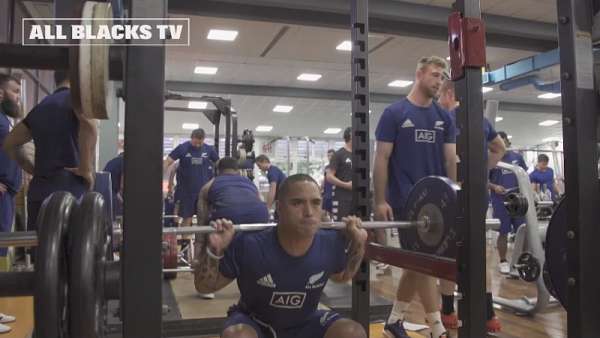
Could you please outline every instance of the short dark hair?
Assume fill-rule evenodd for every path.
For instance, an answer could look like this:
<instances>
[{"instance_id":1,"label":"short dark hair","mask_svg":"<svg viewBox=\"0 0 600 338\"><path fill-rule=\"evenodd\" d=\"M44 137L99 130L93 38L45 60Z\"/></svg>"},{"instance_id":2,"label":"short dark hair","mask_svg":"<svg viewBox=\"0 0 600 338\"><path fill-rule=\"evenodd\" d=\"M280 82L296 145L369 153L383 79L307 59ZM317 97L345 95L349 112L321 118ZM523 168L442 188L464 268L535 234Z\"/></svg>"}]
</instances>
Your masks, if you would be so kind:
<instances>
[{"instance_id":1,"label":"short dark hair","mask_svg":"<svg viewBox=\"0 0 600 338\"><path fill-rule=\"evenodd\" d=\"M502 139L507 140L508 140L508 136L506 132L502 131L498 131L497 133Z\"/></svg>"},{"instance_id":2,"label":"short dark hair","mask_svg":"<svg viewBox=\"0 0 600 338\"><path fill-rule=\"evenodd\" d=\"M549 162L549 157L545 154L539 154L537 158L538 162Z\"/></svg>"},{"instance_id":3,"label":"short dark hair","mask_svg":"<svg viewBox=\"0 0 600 338\"><path fill-rule=\"evenodd\" d=\"M346 143L349 142L352 138L352 129L351 127L347 127L344 131L343 138L344 136L344 140Z\"/></svg>"},{"instance_id":4,"label":"short dark hair","mask_svg":"<svg viewBox=\"0 0 600 338\"><path fill-rule=\"evenodd\" d=\"M310 175L304 174L295 174L288 177L282 182L280 188L278 186L277 199L281 201L287 194L293 184L301 182L310 182L315 184L318 189L319 185Z\"/></svg>"},{"instance_id":5,"label":"short dark hair","mask_svg":"<svg viewBox=\"0 0 600 338\"><path fill-rule=\"evenodd\" d=\"M198 128L198 129L193 130L191 134L191 138L202 139L206 138L205 137L205 132L202 128Z\"/></svg>"},{"instance_id":6,"label":"short dark hair","mask_svg":"<svg viewBox=\"0 0 600 338\"><path fill-rule=\"evenodd\" d=\"M20 82L15 76L9 74L1 73L0 74L0 88L3 88L8 82L13 81L17 83L21 83Z\"/></svg>"},{"instance_id":7,"label":"short dark hair","mask_svg":"<svg viewBox=\"0 0 600 338\"><path fill-rule=\"evenodd\" d=\"M257 157L256 157L255 161L258 162L266 162L270 163L270 159L266 155L262 154Z\"/></svg>"},{"instance_id":8,"label":"short dark hair","mask_svg":"<svg viewBox=\"0 0 600 338\"><path fill-rule=\"evenodd\" d=\"M333 149L329 149L327 152L328 154L331 153L335 153L335 150Z\"/></svg>"},{"instance_id":9,"label":"short dark hair","mask_svg":"<svg viewBox=\"0 0 600 338\"><path fill-rule=\"evenodd\" d=\"M223 157L218 161L217 165L217 169L219 174L226 170L239 170L238 162L236 158L230 157Z\"/></svg>"},{"instance_id":10,"label":"short dark hair","mask_svg":"<svg viewBox=\"0 0 600 338\"><path fill-rule=\"evenodd\" d=\"M57 86L64 82L64 81L69 79L69 72L66 70L58 70L54 71L54 77L55 85Z\"/></svg>"}]
</instances>

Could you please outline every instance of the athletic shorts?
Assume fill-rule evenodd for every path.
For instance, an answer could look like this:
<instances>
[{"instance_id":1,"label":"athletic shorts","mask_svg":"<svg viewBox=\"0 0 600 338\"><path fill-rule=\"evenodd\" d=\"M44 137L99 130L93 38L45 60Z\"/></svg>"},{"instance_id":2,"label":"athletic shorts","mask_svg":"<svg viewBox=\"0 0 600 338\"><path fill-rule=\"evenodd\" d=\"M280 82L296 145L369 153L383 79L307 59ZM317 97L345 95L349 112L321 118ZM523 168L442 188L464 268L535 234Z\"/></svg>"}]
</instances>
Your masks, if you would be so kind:
<instances>
[{"instance_id":1,"label":"athletic shorts","mask_svg":"<svg viewBox=\"0 0 600 338\"><path fill-rule=\"evenodd\" d=\"M197 212L198 194L180 193L175 196L177 206L178 204L178 216L184 218L190 218L194 216Z\"/></svg>"},{"instance_id":2,"label":"athletic shorts","mask_svg":"<svg viewBox=\"0 0 600 338\"><path fill-rule=\"evenodd\" d=\"M234 306L228 313L228 317L224 325L224 329L239 324L245 324L253 328L256 332L258 338L323 338L331 325L336 321L342 318L338 313L332 311L318 310L309 316L304 324L299 326L282 330L275 330L267 324L241 311Z\"/></svg>"},{"instance_id":3,"label":"athletic shorts","mask_svg":"<svg viewBox=\"0 0 600 338\"><path fill-rule=\"evenodd\" d=\"M8 192L0 193L0 231L5 233L12 232L12 227L15 211L15 196ZM8 248L0 248L0 256L6 256L7 254Z\"/></svg>"},{"instance_id":4,"label":"athletic shorts","mask_svg":"<svg viewBox=\"0 0 600 338\"><path fill-rule=\"evenodd\" d=\"M501 235L505 235L511 232L515 232L521 225L525 223L525 219L522 217L511 217L508 212L504 205L502 200L498 200L492 199L493 217L500 220L501 224L499 232Z\"/></svg>"}]
</instances>

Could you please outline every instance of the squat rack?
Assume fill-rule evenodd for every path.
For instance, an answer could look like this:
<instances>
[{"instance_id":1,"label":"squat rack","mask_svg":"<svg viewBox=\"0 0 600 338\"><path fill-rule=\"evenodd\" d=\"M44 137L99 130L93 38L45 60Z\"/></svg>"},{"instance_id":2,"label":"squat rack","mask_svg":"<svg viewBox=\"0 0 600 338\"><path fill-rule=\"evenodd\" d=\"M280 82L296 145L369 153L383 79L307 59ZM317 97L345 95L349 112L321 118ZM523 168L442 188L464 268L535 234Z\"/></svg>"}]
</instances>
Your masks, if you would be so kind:
<instances>
[{"instance_id":1,"label":"squat rack","mask_svg":"<svg viewBox=\"0 0 600 338\"><path fill-rule=\"evenodd\" d=\"M124 231L122 275L122 302L123 336L130 338L159 338L162 332L161 309L162 300L161 293L162 269L161 260L162 224L162 157L164 113L164 73L165 55L164 47L125 47L123 79L125 83L126 118L125 137L125 175L124 196L127 201L123 217L128 226ZM597 0L560 0L558 4L559 41L561 46L561 79L563 103L563 125L565 152L565 172L567 194L571 197L568 205L570 230L568 234L569 288L568 337L591 337L600 332L600 323L597 319L597 305L600 301L600 273L594 263L600 259L595 242L600 235L595 209L600 201L597 171L597 115L598 99L595 91L592 46L592 16L600 7ZM464 230L460 245L459 264L460 313L463 323L459 335L467 337L481 337L484 333L485 252L483 226L483 196L485 180L481 148L482 142L481 69L465 69L466 76L457 82L457 92L461 106L458 116L458 125L462 131L458 145L463 164L459 167L459 176L464 183L460 196L463 208L461 220ZM354 182L353 199L354 210L364 219L370 215L369 186L369 107L367 38L368 34L368 0L352 0L352 110ZM0 44L0 66L37 69L68 69L68 49L63 47L24 47L12 44ZM368 264L363 263L353 283L353 318L368 326L369 296L369 277ZM165 0L130 0L126 2L130 17L166 17L167 11ZM480 17L479 0L458 0L456 8L467 17ZM70 17L72 9L77 7L81 0L55 0L55 17ZM138 170L141 163L145 164L144 170Z\"/></svg>"}]
</instances>

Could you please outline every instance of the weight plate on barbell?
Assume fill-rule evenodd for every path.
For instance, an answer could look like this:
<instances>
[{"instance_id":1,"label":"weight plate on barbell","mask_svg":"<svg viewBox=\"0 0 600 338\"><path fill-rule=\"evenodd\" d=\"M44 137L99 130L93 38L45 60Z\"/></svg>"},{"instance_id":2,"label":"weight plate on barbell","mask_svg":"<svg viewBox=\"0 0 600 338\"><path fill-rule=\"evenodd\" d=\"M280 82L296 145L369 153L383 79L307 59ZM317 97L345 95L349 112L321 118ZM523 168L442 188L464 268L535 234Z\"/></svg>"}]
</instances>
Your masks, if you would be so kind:
<instances>
[{"instance_id":1,"label":"weight plate on barbell","mask_svg":"<svg viewBox=\"0 0 600 338\"><path fill-rule=\"evenodd\" d=\"M541 267L538 259L532 254L528 252L523 252L519 257L516 266L518 272L521 279L527 282L532 282L536 281L539 277L541 272Z\"/></svg>"},{"instance_id":2,"label":"weight plate on barbell","mask_svg":"<svg viewBox=\"0 0 600 338\"><path fill-rule=\"evenodd\" d=\"M567 248L567 233L568 229L567 222L567 213L566 198L563 198L554 212L547 228L546 237L545 258L545 262L551 284L551 288L554 290L555 296L566 310L568 307L567 297L568 289L567 283L568 275Z\"/></svg>"},{"instance_id":3,"label":"weight plate on barbell","mask_svg":"<svg viewBox=\"0 0 600 338\"><path fill-rule=\"evenodd\" d=\"M163 237L163 269L176 269L178 266L178 252L179 254L177 239L177 234L164 234ZM173 279L177 277L177 272L169 272L164 274L164 279Z\"/></svg>"},{"instance_id":4,"label":"weight plate on barbell","mask_svg":"<svg viewBox=\"0 0 600 338\"><path fill-rule=\"evenodd\" d=\"M80 205L75 215L71 229L70 262L70 283L71 287L69 297L71 313L70 324L71 337L83 337L96 338L105 336L103 330L107 311L104 288L105 279L104 275L106 260L109 254L109 229L111 224L107 217L104 198L98 192L88 192L82 197Z\"/></svg>"},{"instance_id":5,"label":"weight plate on barbell","mask_svg":"<svg viewBox=\"0 0 600 338\"><path fill-rule=\"evenodd\" d=\"M431 176L421 179L416 183L408 196L403 219L410 221L428 220L428 226L400 230L400 239L402 247L406 249L451 258L456 258L456 240L457 236L456 221L456 214L458 207L457 192L460 188L448 178L437 176Z\"/></svg>"},{"instance_id":6,"label":"weight plate on barbell","mask_svg":"<svg viewBox=\"0 0 600 338\"><path fill-rule=\"evenodd\" d=\"M37 221L38 227L38 246L36 250L34 300L34 314L35 320L34 337L53 337L64 338L69 337L68 333L69 327L68 320L69 310L68 293L67 242L67 235L69 227L69 222L76 200L69 192L55 192L44 201L39 213Z\"/></svg>"}]
</instances>

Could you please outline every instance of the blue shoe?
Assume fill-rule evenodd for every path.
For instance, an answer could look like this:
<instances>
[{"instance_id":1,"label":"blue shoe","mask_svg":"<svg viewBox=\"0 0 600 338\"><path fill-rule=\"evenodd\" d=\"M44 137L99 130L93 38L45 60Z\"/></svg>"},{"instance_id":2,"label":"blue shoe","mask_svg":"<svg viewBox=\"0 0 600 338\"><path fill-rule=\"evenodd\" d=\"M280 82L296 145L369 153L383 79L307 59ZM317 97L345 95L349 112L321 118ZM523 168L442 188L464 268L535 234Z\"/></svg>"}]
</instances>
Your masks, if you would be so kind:
<instances>
[{"instance_id":1,"label":"blue shoe","mask_svg":"<svg viewBox=\"0 0 600 338\"><path fill-rule=\"evenodd\" d=\"M384 335L389 338L410 338L403 326L403 321L399 320L392 324L387 323L384 327Z\"/></svg>"}]
</instances>

